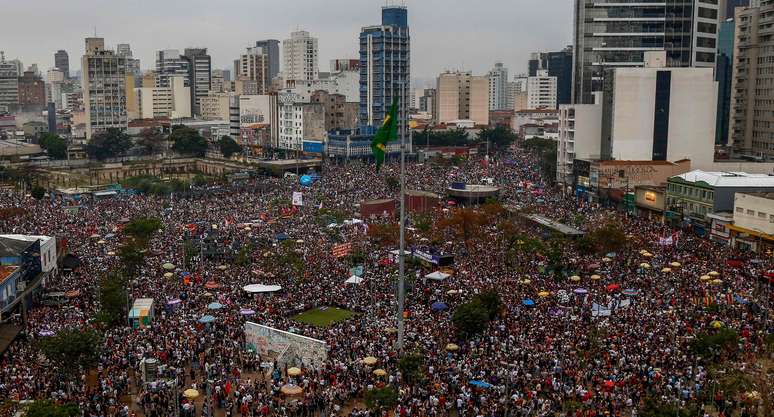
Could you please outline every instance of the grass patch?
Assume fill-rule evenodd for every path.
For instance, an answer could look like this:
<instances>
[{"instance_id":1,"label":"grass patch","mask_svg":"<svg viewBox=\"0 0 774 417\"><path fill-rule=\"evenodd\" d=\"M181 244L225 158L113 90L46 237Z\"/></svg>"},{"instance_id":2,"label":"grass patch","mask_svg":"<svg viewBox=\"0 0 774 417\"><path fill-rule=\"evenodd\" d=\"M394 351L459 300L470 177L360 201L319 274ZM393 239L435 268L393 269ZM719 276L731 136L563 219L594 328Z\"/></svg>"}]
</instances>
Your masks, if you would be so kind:
<instances>
[{"instance_id":1,"label":"grass patch","mask_svg":"<svg viewBox=\"0 0 774 417\"><path fill-rule=\"evenodd\" d=\"M344 321L356 315L354 312L347 310L334 307L325 307L321 308L315 308L308 310L293 317L293 320L309 325L320 327L329 327L336 323Z\"/></svg>"}]
</instances>

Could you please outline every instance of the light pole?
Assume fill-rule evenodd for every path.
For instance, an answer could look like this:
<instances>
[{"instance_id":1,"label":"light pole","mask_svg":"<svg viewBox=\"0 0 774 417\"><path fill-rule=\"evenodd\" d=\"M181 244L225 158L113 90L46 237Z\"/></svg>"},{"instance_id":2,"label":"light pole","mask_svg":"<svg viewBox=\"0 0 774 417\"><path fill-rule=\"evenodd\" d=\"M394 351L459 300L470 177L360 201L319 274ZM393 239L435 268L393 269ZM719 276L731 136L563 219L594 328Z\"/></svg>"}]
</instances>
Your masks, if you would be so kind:
<instances>
[{"instance_id":1,"label":"light pole","mask_svg":"<svg viewBox=\"0 0 774 417\"><path fill-rule=\"evenodd\" d=\"M405 290L404 286L405 280L405 126L405 115L402 110L406 80L402 80L397 83L400 87L400 97L399 120L400 122L400 116L404 116L404 126L399 124L400 130L400 228L399 267L398 298L397 314L398 330L397 349L399 353L403 350L405 326L403 314L405 301Z\"/></svg>"}]
</instances>

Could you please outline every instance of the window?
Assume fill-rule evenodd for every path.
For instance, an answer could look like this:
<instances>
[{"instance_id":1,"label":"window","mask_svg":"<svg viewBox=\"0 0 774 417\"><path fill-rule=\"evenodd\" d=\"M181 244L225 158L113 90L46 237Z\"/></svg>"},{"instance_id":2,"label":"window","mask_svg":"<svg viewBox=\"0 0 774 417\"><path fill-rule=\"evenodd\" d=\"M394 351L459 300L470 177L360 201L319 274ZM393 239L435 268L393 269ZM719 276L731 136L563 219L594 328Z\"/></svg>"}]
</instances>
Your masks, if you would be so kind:
<instances>
[{"instance_id":1,"label":"window","mask_svg":"<svg viewBox=\"0 0 774 417\"><path fill-rule=\"evenodd\" d=\"M736 212L742 214L744 211L744 209L740 207L737 207L736 210ZM774 217L773 215L772 217Z\"/></svg>"},{"instance_id":2,"label":"window","mask_svg":"<svg viewBox=\"0 0 774 417\"><path fill-rule=\"evenodd\" d=\"M770 214L772 215L769 215L769 221L770 223L774 223L774 214Z\"/></svg>"},{"instance_id":3,"label":"window","mask_svg":"<svg viewBox=\"0 0 774 417\"><path fill-rule=\"evenodd\" d=\"M755 211L753 210L747 209L746 212L746 214L750 216L754 216L755 215Z\"/></svg>"},{"instance_id":4,"label":"window","mask_svg":"<svg viewBox=\"0 0 774 417\"><path fill-rule=\"evenodd\" d=\"M758 218L762 219L766 220L765 219L767 215L766 213L762 212L758 212Z\"/></svg>"}]
</instances>

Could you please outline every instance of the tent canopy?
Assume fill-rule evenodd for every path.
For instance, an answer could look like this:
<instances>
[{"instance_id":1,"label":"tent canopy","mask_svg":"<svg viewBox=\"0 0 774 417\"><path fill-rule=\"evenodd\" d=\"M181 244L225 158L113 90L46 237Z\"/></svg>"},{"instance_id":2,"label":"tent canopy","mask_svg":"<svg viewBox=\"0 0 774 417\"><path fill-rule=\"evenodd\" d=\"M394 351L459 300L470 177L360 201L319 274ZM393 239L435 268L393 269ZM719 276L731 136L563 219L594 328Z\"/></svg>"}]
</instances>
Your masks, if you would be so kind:
<instances>
[{"instance_id":1,"label":"tent canopy","mask_svg":"<svg viewBox=\"0 0 774 417\"><path fill-rule=\"evenodd\" d=\"M440 271L436 271L426 275L425 274L425 278L433 280L441 281L444 280L450 276L449 274L444 273Z\"/></svg>"},{"instance_id":2,"label":"tent canopy","mask_svg":"<svg viewBox=\"0 0 774 417\"><path fill-rule=\"evenodd\" d=\"M355 275L353 275L344 282L347 284L360 284L364 279Z\"/></svg>"},{"instance_id":3,"label":"tent canopy","mask_svg":"<svg viewBox=\"0 0 774 417\"><path fill-rule=\"evenodd\" d=\"M281 290L281 286L277 285L252 284L251 284L244 287L243 286L243 290L249 293L258 293L275 292Z\"/></svg>"}]
</instances>

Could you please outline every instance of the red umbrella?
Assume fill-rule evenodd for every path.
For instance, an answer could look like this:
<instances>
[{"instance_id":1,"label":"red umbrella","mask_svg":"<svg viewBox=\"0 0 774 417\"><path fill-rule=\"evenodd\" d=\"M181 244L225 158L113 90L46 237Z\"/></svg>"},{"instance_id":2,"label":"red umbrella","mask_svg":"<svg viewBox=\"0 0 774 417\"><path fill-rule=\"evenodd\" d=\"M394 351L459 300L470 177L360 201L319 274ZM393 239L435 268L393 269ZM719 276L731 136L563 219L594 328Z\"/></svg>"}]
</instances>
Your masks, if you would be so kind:
<instances>
[{"instance_id":1,"label":"red umbrella","mask_svg":"<svg viewBox=\"0 0 774 417\"><path fill-rule=\"evenodd\" d=\"M622 287L618 284L610 284L606 286L607 291L611 292L619 290Z\"/></svg>"},{"instance_id":2,"label":"red umbrella","mask_svg":"<svg viewBox=\"0 0 774 417\"><path fill-rule=\"evenodd\" d=\"M220 288L220 285L214 281L209 281L203 286L207 289L215 289Z\"/></svg>"}]
</instances>

